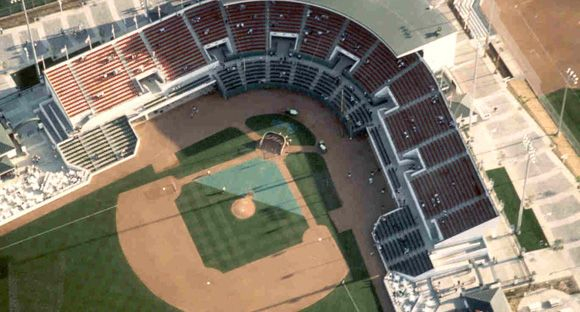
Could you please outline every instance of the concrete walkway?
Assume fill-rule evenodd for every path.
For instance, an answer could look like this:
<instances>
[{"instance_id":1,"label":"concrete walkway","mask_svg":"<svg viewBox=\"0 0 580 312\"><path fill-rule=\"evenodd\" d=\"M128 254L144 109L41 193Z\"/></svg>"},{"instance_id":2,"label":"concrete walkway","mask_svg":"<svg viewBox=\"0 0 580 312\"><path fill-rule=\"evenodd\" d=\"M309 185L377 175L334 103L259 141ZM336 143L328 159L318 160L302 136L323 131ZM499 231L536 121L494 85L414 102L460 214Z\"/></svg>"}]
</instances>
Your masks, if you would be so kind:
<instances>
[{"instance_id":1,"label":"concrete walkway","mask_svg":"<svg viewBox=\"0 0 580 312\"><path fill-rule=\"evenodd\" d=\"M521 139L526 135L533 140L533 145L536 150L536 162L531 164L526 193L527 206L533 209L550 244L559 239L564 240L564 252L545 250L533 252L526 255L526 261L534 260L533 268L545 267L536 280L559 276L563 273L579 273L576 267L580 265L580 195L575 178L553 152L549 138L521 106L506 88L506 84L498 74L494 74L494 65L488 57L480 58L474 102L479 111L490 114L490 118L475 123L470 132L473 142L471 143L477 162L486 170L505 167L521 199L522 194L527 154ZM473 89L473 77L476 43L471 40L458 27L457 64L451 71L461 90L472 93ZM449 20L454 20L453 15L448 15ZM536 256L540 252L542 256Z\"/></svg>"}]
</instances>

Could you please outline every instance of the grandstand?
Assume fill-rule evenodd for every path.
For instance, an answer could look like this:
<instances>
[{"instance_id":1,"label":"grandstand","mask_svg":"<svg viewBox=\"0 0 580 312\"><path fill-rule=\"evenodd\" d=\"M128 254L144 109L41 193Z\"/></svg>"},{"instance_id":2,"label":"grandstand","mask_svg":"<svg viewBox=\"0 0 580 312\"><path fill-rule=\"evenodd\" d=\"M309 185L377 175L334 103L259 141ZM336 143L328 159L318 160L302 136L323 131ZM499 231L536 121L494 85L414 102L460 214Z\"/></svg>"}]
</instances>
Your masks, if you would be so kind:
<instances>
[{"instance_id":1,"label":"grandstand","mask_svg":"<svg viewBox=\"0 0 580 312\"><path fill-rule=\"evenodd\" d=\"M454 35L449 26L424 28L425 33L416 33L397 10L419 10L411 0L408 8L367 7L345 14L347 4L328 0L314 1L209 1L197 3L46 70L47 85L54 96L55 105L41 108L48 134L58 143L59 150L69 164L95 173L119 163L135 153L138 140L130 123L150 118L181 103L177 99L191 99L215 88L226 98L252 89L282 88L306 94L319 100L335 113L350 136L367 135L392 194L400 208L381 217L373 229L373 238L386 269L410 276L417 276L436 269L430 259L431 250L443 241L453 241L472 228L486 225L498 215L462 140L429 65L430 43ZM416 24L442 25L435 15L421 8L422 14ZM378 15L374 10L383 10L380 21L368 21ZM408 29L402 34L398 31L402 27Z\"/></svg>"}]
</instances>

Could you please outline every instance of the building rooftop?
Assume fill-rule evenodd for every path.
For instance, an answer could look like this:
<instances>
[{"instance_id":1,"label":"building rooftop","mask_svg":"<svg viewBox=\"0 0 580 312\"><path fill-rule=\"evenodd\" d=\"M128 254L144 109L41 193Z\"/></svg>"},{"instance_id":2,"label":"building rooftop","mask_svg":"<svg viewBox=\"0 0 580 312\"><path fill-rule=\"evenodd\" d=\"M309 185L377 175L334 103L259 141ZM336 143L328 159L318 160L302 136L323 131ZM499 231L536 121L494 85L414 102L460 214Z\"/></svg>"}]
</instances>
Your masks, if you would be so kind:
<instances>
[{"instance_id":1,"label":"building rooftop","mask_svg":"<svg viewBox=\"0 0 580 312\"><path fill-rule=\"evenodd\" d=\"M302 0L295 1L322 7L342 14L360 23L377 36L391 49L396 56L401 57L431 42L455 32L454 28L444 16L436 9L430 9L426 0L363 0L355 1L333 0ZM238 0L222 0L224 4L247 2Z\"/></svg>"}]
</instances>

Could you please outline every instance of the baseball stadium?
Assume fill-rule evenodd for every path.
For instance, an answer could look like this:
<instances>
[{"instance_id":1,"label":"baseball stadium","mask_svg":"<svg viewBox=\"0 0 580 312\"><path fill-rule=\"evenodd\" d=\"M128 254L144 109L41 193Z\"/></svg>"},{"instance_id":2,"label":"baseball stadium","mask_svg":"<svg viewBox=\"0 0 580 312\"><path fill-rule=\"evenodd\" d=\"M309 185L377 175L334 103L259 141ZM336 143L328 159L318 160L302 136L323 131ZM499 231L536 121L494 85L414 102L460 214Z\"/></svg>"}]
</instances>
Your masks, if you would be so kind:
<instances>
[{"instance_id":1,"label":"baseball stadium","mask_svg":"<svg viewBox=\"0 0 580 312\"><path fill-rule=\"evenodd\" d=\"M505 302L495 271L502 265L489 252L489 237L495 237L502 217L478 162L444 89L450 88L444 70L454 65L458 32L442 13L424 0L341 1L337 0L207 0L182 2L180 7L123 32L93 46L67 57L44 69L41 80L50 96L34 109L38 117L32 120L52 147L32 160L61 159L60 171L40 180L38 168L26 168L26 185L35 191L20 191L17 185L0 191L12 209L0 209L0 310L23 311L424 311L478 310L485 296Z\"/></svg>"}]
</instances>

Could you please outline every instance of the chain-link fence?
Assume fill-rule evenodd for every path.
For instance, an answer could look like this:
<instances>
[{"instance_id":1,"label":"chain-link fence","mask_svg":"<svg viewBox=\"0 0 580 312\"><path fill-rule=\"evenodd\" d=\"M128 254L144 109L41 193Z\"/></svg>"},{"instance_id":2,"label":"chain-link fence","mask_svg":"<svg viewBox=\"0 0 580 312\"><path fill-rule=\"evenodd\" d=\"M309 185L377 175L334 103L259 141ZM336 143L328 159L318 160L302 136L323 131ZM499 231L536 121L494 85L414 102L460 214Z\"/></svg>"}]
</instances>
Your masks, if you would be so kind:
<instances>
[{"instance_id":1,"label":"chain-link fence","mask_svg":"<svg viewBox=\"0 0 580 312\"><path fill-rule=\"evenodd\" d=\"M559 25L575 25L574 14L564 14L579 9L578 3L573 0L566 0L556 3L541 1L530 1L514 5L511 0L491 0L484 3L483 9L505 46L513 56L513 60L520 66L523 75L553 121L558 126L566 87L568 89L561 131L572 145L577 154L580 153L580 91L567 72L568 68L580 74L580 60L575 53L579 31L574 27L563 27Z\"/></svg>"}]
</instances>

